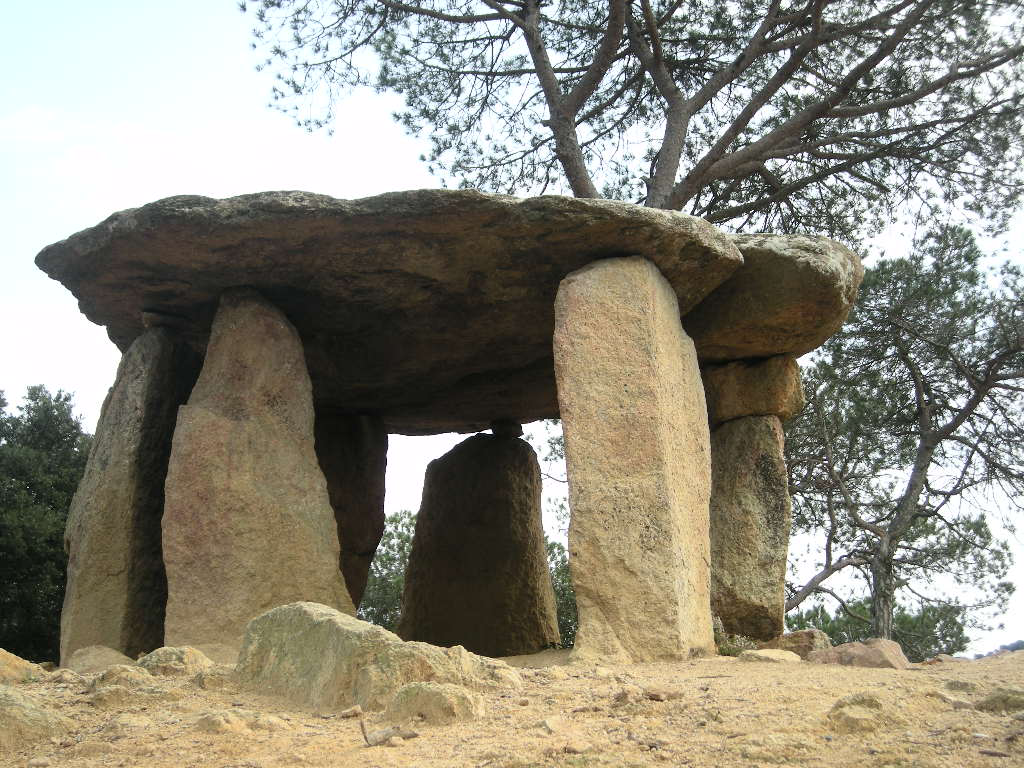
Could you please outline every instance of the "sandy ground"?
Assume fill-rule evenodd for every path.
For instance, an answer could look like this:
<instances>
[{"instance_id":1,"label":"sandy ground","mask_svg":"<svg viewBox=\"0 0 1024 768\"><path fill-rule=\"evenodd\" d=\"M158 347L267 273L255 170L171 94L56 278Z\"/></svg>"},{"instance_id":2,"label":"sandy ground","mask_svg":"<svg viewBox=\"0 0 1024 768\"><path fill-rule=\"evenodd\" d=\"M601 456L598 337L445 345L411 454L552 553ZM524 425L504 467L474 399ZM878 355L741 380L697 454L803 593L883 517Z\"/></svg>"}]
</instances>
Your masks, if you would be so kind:
<instances>
[{"instance_id":1,"label":"sandy ground","mask_svg":"<svg viewBox=\"0 0 1024 768\"><path fill-rule=\"evenodd\" d=\"M205 690L189 679L154 677L150 687L119 697L97 698L80 683L37 682L19 686L74 722L70 733L0 757L0 767L109 766L256 768L279 766L409 767L456 766L523 768L530 766L859 766L1024 766L1024 721L1019 713L991 713L972 708L999 687L1024 688L1024 651L971 662L945 662L902 671L852 668L804 663L750 663L723 656L680 663L606 667L557 666L523 670L524 688L485 694L485 714L477 720L446 725L408 724L419 736L378 747L365 746L358 719L300 710L286 702L244 691L227 679L219 690ZM381 714L368 714L364 723L370 732L388 725Z\"/></svg>"}]
</instances>

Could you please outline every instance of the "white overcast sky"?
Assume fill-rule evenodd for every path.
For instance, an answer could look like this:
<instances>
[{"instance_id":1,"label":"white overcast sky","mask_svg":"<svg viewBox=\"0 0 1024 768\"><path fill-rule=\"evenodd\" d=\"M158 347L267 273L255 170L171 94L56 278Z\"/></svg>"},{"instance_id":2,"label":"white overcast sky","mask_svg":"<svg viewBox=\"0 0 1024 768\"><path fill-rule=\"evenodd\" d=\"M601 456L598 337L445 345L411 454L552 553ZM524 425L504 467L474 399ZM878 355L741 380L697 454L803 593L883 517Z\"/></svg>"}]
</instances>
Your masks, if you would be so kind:
<instances>
[{"instance_id":1,"label":"white overcast sky","mask_svg":"<svg viewBox=\"0 0 1024 768\"><path fill-rule=\"evenodd\" d=\"M103 329L84 319L70 293L35 268L33 258L44 246L98 223L111 213L172 195L193 194L221 197L266 190L301 189L350 199L388 191L440 186L417 159L426 147L391 122L390 113L401 105L398 98L358 92L339 106L334 135L304 133L286 116L267 108L271 76L253 71L259 55L249 49L251 18L242 15L232 0L179 0L173 3L138 0L52 0L48 2L11 3L4 10L5 37L0 58L0 222L3 234L0 278L0 388L15 406L29 384L74 392L77 409L91 432L120 356ZM459 435L428 438L393 438L389 453L387 509L418 508L424 465L462 439ZM1006 619L1008 630L987 635L970 650L983 651L1024 636L1024 599L1017 597ZM1014 574L1024 593L1024 568ZM1013 541L1019 559L1024 559L1020 542Z\"/></svg>"}]
</instances>

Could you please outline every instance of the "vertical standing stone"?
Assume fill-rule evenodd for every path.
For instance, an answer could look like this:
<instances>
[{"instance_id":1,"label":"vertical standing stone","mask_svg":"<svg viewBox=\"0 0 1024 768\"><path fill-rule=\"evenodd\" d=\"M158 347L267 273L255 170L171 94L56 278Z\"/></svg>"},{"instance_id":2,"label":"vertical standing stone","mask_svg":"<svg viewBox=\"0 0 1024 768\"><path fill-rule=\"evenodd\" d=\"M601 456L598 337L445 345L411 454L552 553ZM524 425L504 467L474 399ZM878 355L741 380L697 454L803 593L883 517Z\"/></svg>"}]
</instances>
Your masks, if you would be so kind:
<instances>
[{"instance_id":1,"label":"vertical standing stone","mask_svg":"<svg viewBox=\"0 0 1024 768\"><path fill-rule=\"evenodd\" d=\"M68 553L68 577L61 619L61 658L64 663L76 649L92 645L108 646L132 657L163 645L166 580L162 559L160 527L164 498L164 484L177 406L186 398L197 372L198 362L162 328L151 328L136 339L122 357L114 384L104 403L85 472L70 508L65 537L65 548Z\"/></svg>"},{"instance_id":2,"label":"vertical standing stone","mask_svg":"<svg viewBox=\"0 0 1024 768\"><path fill-rule=\"evenodd\" d=\"M341 545L340 564L347 588L354 605L359 605L366 586L370 566L385 527L384 506L388 435L381 419L375 416L316 414L315 439L317 456L324 475Z\"/></svg>"},{"instance_id":3,"label":"vertical standing stone","mask_svg":"<svg viewBox=\"0 0 1024 768\"><path fill-rule=\"evenodd\" d=\"M404 639L423 641L442 646L462 645L472 652L491 657L534 653L559 642L554 594L548 569L541 519L541 473L531 445L513 436L478 434L464 441L428 466L412 549L406 571L402 614L397 633Z\"/></svg>"},{"instance_id":4,"label":"vertical standing stone","mask_svg":"<svg viewBox=\"0 0 1024 768\"><path fill-rule=\"evenodd\" d=\"M577 653L633 661L682 658L693 652L713 651L709 596L709 533L710 454L706 407L694 346L681 327L675 293L654 265L645 259L634 257L599 261L569 275L561 282L556 301L554 358L569 480L571 519L569 535L570 562L579 611Z\"/></svg>"},{"instance_id":5,"label":"vertical standing stone","mask_svg":"<svg viewBox=\"0 0 1024 768\"><path fill-rule=\"evenodd\" d=\"M168 592L165 644L171 645L217 645L238 649L248 620L271 608L300 600L318 602L351 613L355 612L341 577L336 523L314 449L312 394L300 337L282 313L253 291L241 289L225 293L215 316L203 368L188 403L179 410L167 476L163 536Z\"/></svg>"},{"instance_id":6,"label":"vertical standing stone","mask_svg":"<svg viewBox=\"0 0 1024 768\"><path fill-rule=\"evenodd\" d=\"M711 502L711 601L713 613L719 616L726 632L763 640L773 639L782 633L785 597L785 579L791 513L781 420L775 416L750 416L729 421L718 427L711 435L713 478Z\"/></svg>"}]
</instances>

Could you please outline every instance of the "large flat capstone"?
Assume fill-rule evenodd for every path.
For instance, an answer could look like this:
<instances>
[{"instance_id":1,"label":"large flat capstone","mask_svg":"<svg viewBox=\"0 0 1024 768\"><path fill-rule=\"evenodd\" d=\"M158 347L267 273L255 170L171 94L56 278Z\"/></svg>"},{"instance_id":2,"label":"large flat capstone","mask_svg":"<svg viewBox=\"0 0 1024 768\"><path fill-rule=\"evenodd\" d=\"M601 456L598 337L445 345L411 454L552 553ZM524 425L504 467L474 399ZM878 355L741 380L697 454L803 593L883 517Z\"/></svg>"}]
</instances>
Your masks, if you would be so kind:
<instances>
[{"instance_id":1,"label":"large flat capstone","mask_svg":"<svg viewBox=\"0 0 1024 768\"><path fill-rule=\"evenodd\" d=\"M175 328L180 336L202 353L220 294L231 287L255 287L295 325L303 342L318 414L333 412L378 414L389 432L412 434L480 430L501 417L524 422L558 415L551 346L556 290L565 276L599 258L638 255L652 261L669 282L684 315L741 266L741 254L729 237L699 218L619 202L552 197L520 199L468 191L435 190L393 193L351 202L303 192L269 192L219 200L194 196L173 197L118 214L39 253L37 265L72 291L88 319L107 327L110 338L124 351L149 322Z\"/></svg>"}]
</instances>

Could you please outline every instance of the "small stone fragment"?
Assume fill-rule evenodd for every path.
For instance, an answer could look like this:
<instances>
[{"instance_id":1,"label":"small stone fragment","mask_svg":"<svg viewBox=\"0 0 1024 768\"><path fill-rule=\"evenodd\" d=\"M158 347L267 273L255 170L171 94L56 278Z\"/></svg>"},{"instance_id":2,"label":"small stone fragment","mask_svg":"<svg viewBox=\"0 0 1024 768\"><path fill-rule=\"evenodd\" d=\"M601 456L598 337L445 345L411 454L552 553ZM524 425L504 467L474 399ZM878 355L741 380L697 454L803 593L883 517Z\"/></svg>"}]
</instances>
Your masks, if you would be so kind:
<instances>
[{"instance_id":1,"label":"small stone fragment","mask_svg":"<svg viewBox=\"0 0 1024 768\"><path fill-rule=\"evenodd\" d=\"M49 675L48 681L53 684L69 686L85 686L85 677L70 669L64 668L59 668Z\"/></svg>"},{"instance_id":2,"label":"small stone fragment","mask_svg":"<svg viewBox=\"0 0 1024 768\"><path fill-rule=\"evenodd\" d=\"M832 647L832 642L828 635L819 629L808 629L787 633L777 638L759 644L759 649L777 649L790 651L805 659L812 651L827 650Z\"/></svg>"},{"instance_id":3,"label":"small stone fragment","mask_svg":"<svg viewBox=\"0 0 1024 768\"><path fill-rule=\"evenodd\" d=\"M249 729L245 719L234 713L225 711L223 712L213 712L202 715L195 723L194 728L202 732L219 734L228 733L240 733Z\"/></svg>"},{"instance_id":4,"label":"small stone fragment","mask_svg":"<svg viewBox=\"0 0 1024 768\"><path fill-rule=\"evenodd\" d=\"M976 704L976 709L989 712L1008 713L1024 710L1024 690L1012 688L998 688Z\"/></svg>"},{"instance_id":5,"label":"small stone fragment","mask_svg":"<svg viewBox=\"0 0 1024 768\"><path fill-rule=\"evenodd\" d=\"M101 709L109 709L121 707L132 698L132 690L125 686L121 685L108 685L94 692L89 698L89 702L94 706Z\"/></svg>"},{"instance_id":6,"label":"small stone fragment","mask_svg":"<svg viewBox=\"0 0 1024 768\"><path fill-rule=\"evenodd\" d=\"M648 688L644 690L644 694L648 700L662 702L676 700L684 697L685 692L679 689L669 688Z\"/></svg>"},{"instance_id":7,"label":"small stone fragment","mask_svg":"<svg viewBox=\"0 0 1024 768\"><path fill-rule=\"evenodd\" d=\"M942 691L931 691L928 695L941 701L949 705L955 710L965 710L974 708L974 704L967 700L951 696Z\"/></svg>"},{"instance_id":8,"label":"small stone fragment","mask_svg":"<svg viewBox=\"0 0 1024 768\"><path fill-rule=\"evenodd\" d=\"M868 693L857 693L842 698L837 701L828 715L829 720L836 731L842 733L862 733L876 730L879 726L882 703L875 695Z\"/></svg>"},{"instance_id":9,"label":"small stone fragment","mask_svg":"<svg viewBox=\"0 0 1024 768\"><path fill-rule=\"evenodd\" d=\"M43 678L46 674L41 666L28 661L5 650L0 647L0 684L9 684L27 682Z\"/></svg>"},{"instance_id":10,"label":"small stone fragment","mask_svg":"<svg viewBox=\"0 0 1024 768\"><path fill-rule=\"evenodd\" d=\"M946 682L945 687L950 690L970 692L977 690L977 684L971 681L955 680L950 680Z\"/></svg>"},{"instance_id":11,"label":"small stone fragment","mask_svg":"<svg viewBox=\"0 0 1024 768\"><path fill-rule=\"evenodd\" d=\"M802 661L799 655L790 651L775 649L764 649L760 650L744 650L739 654L738 659L743 662L793 663Z\"/></svg>"},{"instance_id":12,"label":"small stone fragment","mask_svg":"<svg viewBox=\"0 0 1024 768\"><path fill-rule=\"evenodd\" d=\"M461 686L452 684L428 682L414 682L406 685L399 689L386 709L386 716L393 721L403 721L420 719L432 724L441 724L474 719L482 713L482 701L479 697Z\"/></svg>"},{"instance_id":13,"label":"small stone fragment","mask_svg":"<svg viewBox=\"0 0 1024 768\"><path fill-rule=\"evenodd\" d=\"M189 646L175 647L169 647L165 646L157 649L142 657L137 661L138 665L149 671L152 675L171 676L192 676L213 668L215 663L199 651Z\"/></svg>"},{"instance_id":14,"label":"small stone fragment","mask_svg":"<svg viewBox=\"0 0 1024 768\"><path fill-rule=\"evenodd\" d=\"M65 661L64 666L80 674L89 674L99 672L113 665L134 665L134 660L124 654L105 646L98 646L94 645L79 648L73 652L69 658Z\"/></svg>"},{"instance_id":15,"label":"small stone fragment","mask_svg":"<svg viewBox=\"0 0 1024 768\"><path fill-rule=\"evenodd\" d=\"M137 688L154 682L152 676L145 670L133 665L113 665L105 670L90 683L88 691L95 692L107 687L116 686L121 686L127 689Z\"/></svg>"}]
</instances>

